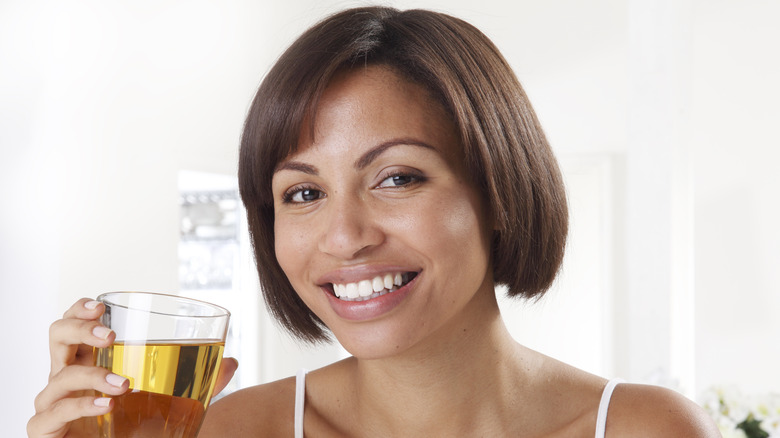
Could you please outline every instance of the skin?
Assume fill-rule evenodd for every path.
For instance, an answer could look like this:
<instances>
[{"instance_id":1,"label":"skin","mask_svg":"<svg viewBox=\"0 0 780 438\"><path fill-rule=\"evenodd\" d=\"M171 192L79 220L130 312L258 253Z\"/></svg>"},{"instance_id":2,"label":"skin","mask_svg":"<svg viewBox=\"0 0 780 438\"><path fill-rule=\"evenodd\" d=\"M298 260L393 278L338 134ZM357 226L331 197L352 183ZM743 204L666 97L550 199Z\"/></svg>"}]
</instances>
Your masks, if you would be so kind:
<instances>
[{"instance_id":1,"label":"skin","mask_svg":"<svg viewBox=\"0 0 780 438\"><path fill-rule=\"evenodd\" d=\"M278 166L273 182L277 258L298 295L324 321L353 357L311 372L307 375L304 426L308 437L454 436L593 437L599 400L606 381L517 344L506 330L496 302L489 251L493 220L464 168L462 149L446 112L417 85L378 65L341 73L331 83L319 102L313 133L303 131L298 151ZM607 427L607 436L698 437L719 436L713 423L700 408L677 394L661 388L624 384L614 391ZM294 377L234 392L209 408L199 437L293 437ZM416 272L417 277L396 292L359 305L342 303L332 295L330 283L352 282L393 271ZM66 339L52 333L52 358L63 356L66 347L110 342L91 338L91 322L98 316L79 309L66 320L78 336ZM92 380L85 379L78 388L105 387L96 371L92 370ZM68 417L49 414L47 428L67 426ZM61 392L42 398L77 403L63 396L64 384L49 383ZM96 415L95 407L81 406L79 415ZM44 403L43 412L53 411Z\"/></svg>"},{"instance_id":2,"label":"skin","mask_svg":"<svg viewBox=\"0 0 780 438\"><path fill-rule=\"evenodd\" d=\"M491 311L481 304L467 306L477 292L486 299L493 295L488 256L491 228L483 213L486 209L465 171L457 138L442 109L435 106L406 105L421 91L392 76L382 75L376 78L370 69L360 76L359 89L353 92L351 77L337 79L323 97L316 124L315 145L302 145L298 153L284 162L274 176L276 253L280 264L302 299L328 326L347 350L364 359L388 358L402 353L427 356L434 346L450 339L426 339L432 333L440 331L468 306L476 319L482 320ZM386 313L368 320L352 321L338 314L331 304L331 294L323 290L323 283L347 283L399 271L419 273L405 299ZM310 202L283 202L284 193L292 188L307 188L320 198ZM316 175L300 171L301 165L313 167ZM399 183L388 177L400 173ZM371 163L360 162L373 156ZM304 132L303 139L312 138Z\"/></svg>"},{"instance_id":3,"label":"skin","mask_svg":"<svg viewBox=\"0 0 780 438\"><path fill-rule=\"evenodd\" d=\"M492 220L464 168L462 150L447 114L417 85L378 65L341 73L330 83L317 108L313 134L304 130L297 152L280 164L274 177L276 256L298 295L328 326L353 357L307 374L304 425L307 436L457 436L590 437L594 434L598 404L606 381L519 345L511 338L501 319L494 292L489 250ZM608 436L719 436L715 426L696 405L673 392L661 388L624 384L615 390L608 419ZM294 378L242 390L217 402L208 413L201 436L293 436ZM378 312L345 313L331 293L328 283L353 282L382 272L398 270L420 273L395 303L377 305ZM394 172L423 178L387 179Z\"/></svg>"}]
</instances>

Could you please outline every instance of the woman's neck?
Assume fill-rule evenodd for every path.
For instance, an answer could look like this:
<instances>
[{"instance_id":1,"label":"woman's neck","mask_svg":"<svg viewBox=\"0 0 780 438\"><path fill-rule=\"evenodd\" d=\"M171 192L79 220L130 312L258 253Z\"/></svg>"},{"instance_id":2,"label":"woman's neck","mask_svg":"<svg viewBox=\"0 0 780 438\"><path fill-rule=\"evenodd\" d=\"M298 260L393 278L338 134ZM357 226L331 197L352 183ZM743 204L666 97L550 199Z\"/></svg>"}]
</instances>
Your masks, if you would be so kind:
<instances>
[{"instance_id":1,"label":"woman's neck","mask_svg":"<svg viewBox=\"0 0 780 438\"><path fill-rule=\"evenodd\" d=\"M514 341L503 323L494 294L491 289L489 296L476 297L466 312L437 331L425 341L400 354L387 358L368 360L354 360L353 369L355 419L362 429L373 436L385 434L396 436L427 436L426 431L438 435L449 435L443 428L452 427L452 434L459 436L501 431L481 429L488 426L493 427L506 423L500 419L503 414L517 415L516 405L522 396L506 388L515 388L528 378L535 368L528 351Z\"/></svg>"}]
</instances>

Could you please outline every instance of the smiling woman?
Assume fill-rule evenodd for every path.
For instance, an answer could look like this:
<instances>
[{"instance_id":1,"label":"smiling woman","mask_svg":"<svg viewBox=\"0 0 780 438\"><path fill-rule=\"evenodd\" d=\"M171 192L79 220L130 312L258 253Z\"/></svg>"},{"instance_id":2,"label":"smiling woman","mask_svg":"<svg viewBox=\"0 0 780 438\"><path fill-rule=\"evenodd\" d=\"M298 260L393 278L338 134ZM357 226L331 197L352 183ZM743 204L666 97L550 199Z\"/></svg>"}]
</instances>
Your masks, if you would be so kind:
<instances>
[{"instance_id":1,"label":"smiling woman","mask_svg":"<svg viewBox=\"0 0 780 438\"><path fill-rule=\"evenodd\" d=\"M347 10L322 20L302 35L279 59L259 88L246 119L241 145L239 177L263 293L270 310L286 329L303 341L316 342L335 337L353 356L309 373L234 392L211 406L199 437L239 436L524 436L529 437L718 436L713 424L699 407L671 390L605 380L520 345L509 334L498 307L495 286L505 286L510 296L539 299L551 285L562 261L568 225L566 198L558 165L519 82L495 46L477 28L448 15L427 11L372 7ZM68 419L93 416L111 409L108 398L71 397L74 390L97 388L108 394L120 394L127 388L106 386L111 381L92 367L61 366L82 377L54 378L41 394L40 411L30 422L30 430L70 432L58 406L69 406ZM109 342L111 335L93 321L100 310L79 301L57 325L71 328L71 336L52 335L52 356L71 360L77 347ZM219 379L223 386L235 363Z\"/></svg>"},{"instance_id":2,"label":"smiling woman","mask_svg":"<svg viewBox=\"0 0 780 438\"><path fill-rule=\"evenodd\" d=\"M524 91L499 52L481 32L459 19L430 11L358 8L331 16L308 30L284 53L260 86L247 118L242 142L239 177L266 303L284 327L303 340L317 342L333 336L354 356L310 373L238 392L216 403L206 422L204 434L255 431L261 436L383 436L718 436L710 421L693 403L665 389L606 381L516 344L507 331L496 303L495 286L505 285L510 296L538 298L549 288L560 266L568 227L566 199L558 166Z\"/></svg>"},{"instance_id":3,"label":"smiling woman","mask_svg":"<svg viewBox=\"0 0 780 438\"><path fill-rule=\"evenodd\" d=\"M558 166L522 87L494 45L476 28L453 17L415 9L398 14L388 8L355 9L336 16L307 31L283 55L262 83L248 115L242 144L239 180L258 259L258 268L265 291L278 291L291 288L277 262L271 230L275 213L271 182L278 165L290 157L305 142L317 138L318 103L333 79L344 75L344 71L382 65L395 73L395 78L377 86L390 88L378 99L385 99L404 82L412 83L401 90L407 94L426 95L428 108L418 113L421 118L396 121L404 126L414 119L410 128L446 130L460 150L447 152L485 200L496 230L491 247L496 283L509 286L509 295L538 296L550 286L561 263L568 224L566 199ZM321 323L290 289L290 293L266 295L271 309L288 329L307 340L320 340L326 338ZM374 116L389 120L392 112L379 101ZM401 129L392 137L375 140L376 144L407 137ZM340 107L338 117L359 110L353 105ZM403 102L394 111L408 111Z\"/></svg>"},{"instance_id":4,"label":"smiling woman","mask_svg":"<svg viewBox=\"0 0 780 438\"><path fill-rule=\"evenodd\" d=\"M466 168L462 148L445 110L427 95L425 88L405 80L384 66L371 66L345 71L334 77L318 102L313 135L302 135L297 151L281 164L273 177L275 254L281 268L302 301L332 331L349 352L361 357L380 357L406 350L455 318L477 290L492 295L493 281L488 265L492 220L485 215L488 211ZM373 293L377 283L377 297L367 300ZM314 168L313 174L300 169ZM292 170L284 163L294 163Z\"/></svg>"}]
</instances>

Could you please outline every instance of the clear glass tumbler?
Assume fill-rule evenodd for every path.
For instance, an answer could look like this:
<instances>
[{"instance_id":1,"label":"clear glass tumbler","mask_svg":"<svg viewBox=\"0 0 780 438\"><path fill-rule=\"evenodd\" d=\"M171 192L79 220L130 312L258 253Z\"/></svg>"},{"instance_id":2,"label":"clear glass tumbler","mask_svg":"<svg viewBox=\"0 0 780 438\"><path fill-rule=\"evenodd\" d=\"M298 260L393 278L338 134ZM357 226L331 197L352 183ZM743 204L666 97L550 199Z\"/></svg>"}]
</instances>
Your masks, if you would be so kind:
<instances>
[{"instance_id":1,"label":"clear glass tumbler","mask_svg":"<svg viewBox=\"0 0 780 438\"><path fill-rule=\"evenodd\" d=\"M112 346L95 350L95 364L129 379L131 388L124 394L114 398L114 409L108 414L98 417L98 427L102 437L135 437L192 438L196 437L211 399L222 359L230 314L226 309L212 304L178 296L141 292L113 292L100 295L97 299L107 307L100 321L116 333L116 340Z\"/></svg>"}]
</instances>

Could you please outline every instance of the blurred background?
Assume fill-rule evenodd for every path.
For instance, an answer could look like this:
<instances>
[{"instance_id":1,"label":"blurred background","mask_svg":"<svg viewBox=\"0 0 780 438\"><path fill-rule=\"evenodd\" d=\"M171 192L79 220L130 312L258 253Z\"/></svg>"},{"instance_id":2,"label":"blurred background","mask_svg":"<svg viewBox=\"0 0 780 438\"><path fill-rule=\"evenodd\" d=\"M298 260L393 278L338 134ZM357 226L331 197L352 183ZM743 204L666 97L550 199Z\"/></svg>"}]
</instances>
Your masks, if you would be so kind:
<instances>
[{"instance_id":1,"label":"blurred background","mask_svg":"<svg viewBox=\"0 0 780 438\"><path fill-rule=\"evenodd\" d=\"M780 130L780 56L780 2L751 0L551 0L430 0L381 2L399 8L427 7L464 18L485 32L504 53L526 90L564 169L571 205L572 233L562 275L549 295L537 304L501 301L509 325L519 342L595 373L669 386L698 401L712 388L729 385L748 395L780 392L780 227ZM22 436L37 393L46 385L48 370L48 328L76 299L115 290L140 290L178 293L223 304L234 314L227 351L242 362L232 390L294 374L299 367L314 368L347 355L338 345L309 347L295 343L270 320L260 298L235 181L238 143L245 111L266 70L297 35L328 13L368 2L307 0L265 1L44 1L0 0L0 327L8 343L0 367L7 393L0 406L8 436Z\"/></svg>"}]
</instances>

